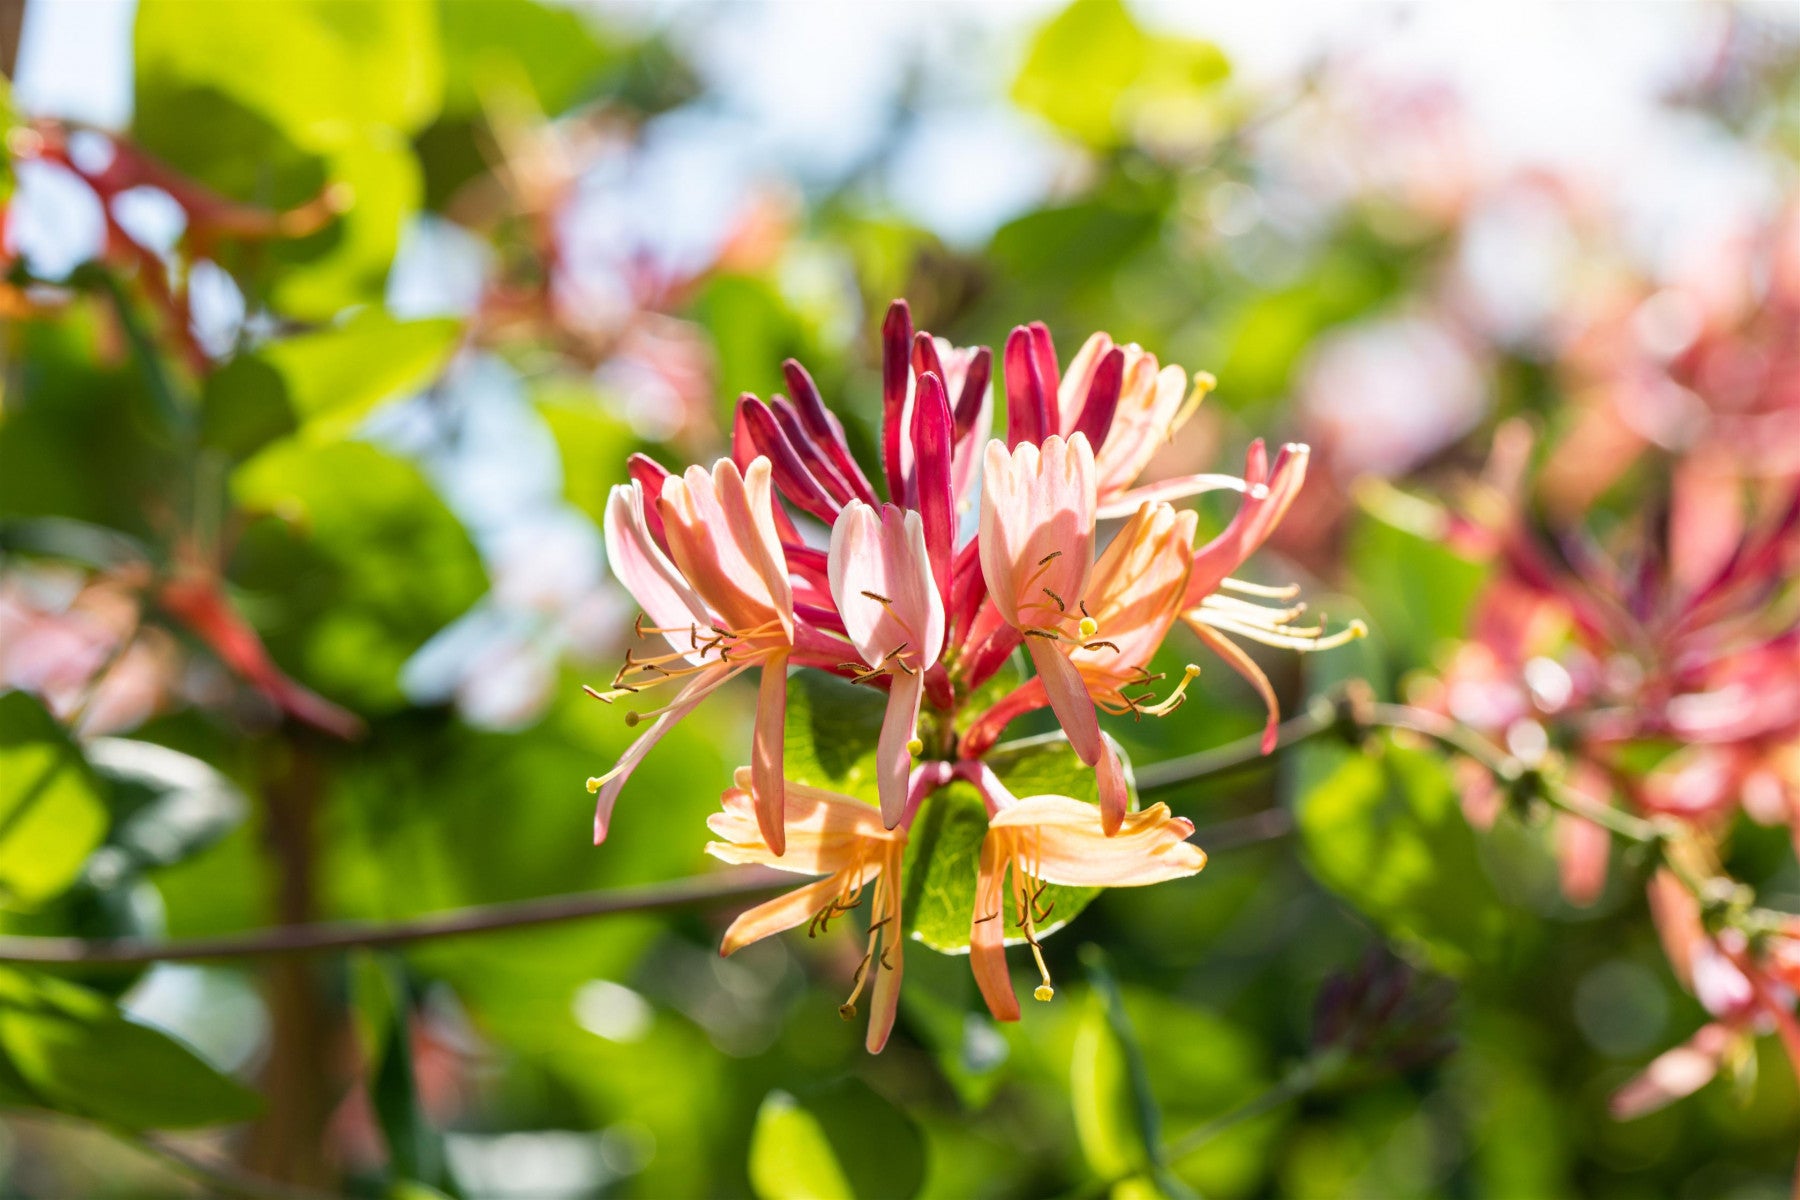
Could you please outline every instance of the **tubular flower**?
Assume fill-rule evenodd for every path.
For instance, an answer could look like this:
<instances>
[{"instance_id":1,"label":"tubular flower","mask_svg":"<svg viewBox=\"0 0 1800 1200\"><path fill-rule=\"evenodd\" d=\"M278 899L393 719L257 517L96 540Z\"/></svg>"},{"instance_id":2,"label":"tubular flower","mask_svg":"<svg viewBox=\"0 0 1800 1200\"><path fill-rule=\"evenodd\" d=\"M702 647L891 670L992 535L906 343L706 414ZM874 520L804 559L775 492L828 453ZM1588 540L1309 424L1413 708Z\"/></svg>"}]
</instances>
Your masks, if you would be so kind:
<instances>
[{"instance_id":1,"label":"tubular flower","mask_svg":"<svg viewBox=\"0 0 1800 1200\"><path fill-rule=\"evenodd\" d=\"M1243 482L1229 475L1196 474L1134 489L1135 484L1159 448L1171 439L1217 383L1209 373L1196 374L1190 394L1186 373L1177 364L1159 368L1157 357L1136 344L1116 346L1105 332L1093 333L1071 362L1058 391L1062 433L1067 436L1080 429L1102 430L1095 444L1098 514L1102 519L1128 516L1143 502L1178 499L1211 490L1241 488ZM1109 416L1105 410L1108 397L1115 397Z\"/></svg>"},{"instance_id":2,"label":"tubular flower","mask_svg":"<svg viewBox=\"0 0 1800 1200\"><path fill-rule=\"evenodd\" d=\"M710 474L698 466L663 480L656 508L663 545L652 532L640 481L613 488L605 521L607 550L616 573L654 623L638 633L655 633L667 640L670 652L639 659L629 652L609 691L595 694L608 703L658 683L685 679L674 702L648 713L631 712L629 724L651 715L656 719L609 772L588 781L597 796L595 842L604 840L613 805L632 771L661 737L720 684L755 665L763 667L752 766L759 817L769 845L781 853L782 769L787 662L795 642L795 617L782 546L773 524L768 461L756 460L743 474L731 460L720 460Z\"/></svg>"},{"instance_id":3,"label":"tubular flower","mask_svg":"<svg viewBox=\"0 0 1800 1200\"><path fill-rule=\"evenodd\" d=\"M1084 601L1092 570L1095 515L1094 459L1085 434L1075 433L1067 442L1055 434L1044 439L1041 448L1026 442L1009 451L998 441L990 442L986 455L979 547L981 565L991 599L1001 619L1021 635L1049 702L1078 756L1099 773L1102 821L1109 833L1116 831L1130 804L1122 767L1113 748L1101 735L1093 702L1070 654L1098 631Z\"/></svg>"},{"instance_id":4,"label":"tubular flower","mask_svg":"<svg viewBox=\"0 0 1800 1200\"><path fill-rule=\"evenodd\" d=\"M830 589L848 636L868 669L857 674L860 681L886 675L890 685L888 705L876 753L882 818L889 829L896 827L904 810L913 758L923 751L917 733L924 673L937 663L944 637L944 608L933 578L920 515L889 504L878 510L853 499L833 525L828 563Z\"/></svg>"},{"instance_id":5,"label":"tubular flower","mask_svg":"<svg viewBox=\"0 0 1800 1200\"><path fill-rule=\"evenodd\" d=\"M1304 652L1334 648L1364 635L1367 629L1357 620L1336 634L1327 635L1322 624L1296 625L1306 611L1305 604L1260 605L1242 597L1287 602L1299 595L1299 587L1272 588L1249 584L1229 577L1272 533L1293 503L1304 481L1309 453L1305 445L1284 445L1271 468L1260 439L1249 447L1244 480L1249 489L1227 529L1195 553L1181 617L1194 633L1248 682L1263 700L1267 711L1262 747L1265 754L1274 748L1280 708L1270 681L1254 659L1226 634L1233 634L1266 645Z\"/></svg>"},{"instance_id":6,"label":"tubular flower","mask_svg":"<svg viewBox=\"0 0 1800 1200\"><path fill-rule=\"evenodd\" d=\"M709 828L720 840L707 843L706 852L727 863L764 865L820 878L743 913L726 930L720 952L726 956L749 944L807 922L809 937L828 930L832 921L857 909L866 888L872 885L867 951L855 974L851 996L839 1010L846 1020L852 1018L865 987L871 988L871 1010L866 1045L871 1054L882 1051L894 1024L903 969L901 866L907 839L906 831L884 828L876 811L861 800L798 784L789 784L785 793L785 826L788 836L785 852L771 848L763 834L759 800L751 797L751 771L739 769L734 786L722 798L723 811L708 818Z\"/></svg>"},{"instance_id":7,"label":"tubular flower","mask_svg":"<svg viewBox=\"0 0 1800 1200\"><path fill-rule=\"evenodd\" d=\"M1177 619L1187 617L1213 644L1242 657L1220 631L1249 627L1280 644L1316 645L1291 624L1297 609L1266 610L1212 595L1222 586L1271 595L1225 578L1268 537L1302 483L1305 449L1286 449L1271 470L1259 443L1251 452L1248 479L1208 474L1132 490L1159 442L1212 387L1204 375L1190 393L1183 371L1097 333L1062 373L1047 329L1039 323L1013 329L1002 359L1008 411L1003 439L990 440L993 359L986 348L959 349L914 327L908 306L896 300L883 321L879 471L865 471L810 375L793 360L783 365L790 398L742 396L736 409L730 459L676 476L642 455L629 459L630 484L614 490L605 519L611 565L646 613L636 632L668 643L649 656L630 655L601 699L611 702L656 683L675 682L681 690L613 769L595 780L598 836L629 773L670 725L735 674L761 666L762 693L752 757L713 823L715 856L822 876L785 899L751 910L728 933L724 950L812 918L816 927L846 913L872 884L871 942L856 987L874 986L873 1050L887 1038L899 976L899 864L910 826L938 790L959 782L975 789L992 818L980 864L983 909L972 917L977 973L996 1013L1012 1003L999 950L1006 924L988 921L1011 869L1027 942L1037 942L1045 882L1100 886L1143 884L1199 871L1205 855L1183 843L1192 828L1160 805L1136 815L1121 753L1101 731L1099 713L1166 716L1179 708L1195 666L1158 701L1150 664ZM876 806L781 779L787 667L826 672L888 693L874 754ZM1017 802L985 758L1014 717L1049 706L1075 755L1095 771L1098 805L1053 795ZM1221 487L1245 497L1227 532L1195 552L1196 516L1165 501ZM987 684L1027 656L1036 671L993 701ZM1127 516L1096 562L1098 521Z\"/></svg>"},{"instance_id":8,"label":"tubular flower","mask_svg":"<svg viewBox=\"0 0 1800 1200\"><path fill-rule=\"evenodd\" d=\"M1172 694L1161 703L1145 704L1148 696L1127 694L1127 687L1149 685L1158 679L1146 669L1180 613L1192 566L1192 546L1197 519L1193 511L1178 512L1166 503L1144 503L1114 537L1096 565L1086 601L1098 635L1081 646L1071 656L1093 701L1108 712L1164 715L1180 705L1186 685L1199 671L1191 666Z\"/></svg>"},{"instance_id":9,"label":"tubular flower","mask_svg":"<svg viewBox=\"0 0 1800 1200\"><path fill-rule=\"evenodd\" d=\"M1052 914L1039 907L1045 884L1091 887L1141 886L1191 876L1206 866L1206 852L1187 841L1194 826L1161 803L1127 816L1116 834L1109 837L1096 828L1092 805L1060 795L1039 795L1008 804L992 816L982 845L970 942L972 971L993 1016L1000 1021L1019 1020L1020 1012L1004 957L1005 892L1009 871L1016 922L1031 950L1042 980L1033 995L1042 1002L1052 999L1053 987L1037 941L1036 927Z\"/></svg>"}]
</instances>

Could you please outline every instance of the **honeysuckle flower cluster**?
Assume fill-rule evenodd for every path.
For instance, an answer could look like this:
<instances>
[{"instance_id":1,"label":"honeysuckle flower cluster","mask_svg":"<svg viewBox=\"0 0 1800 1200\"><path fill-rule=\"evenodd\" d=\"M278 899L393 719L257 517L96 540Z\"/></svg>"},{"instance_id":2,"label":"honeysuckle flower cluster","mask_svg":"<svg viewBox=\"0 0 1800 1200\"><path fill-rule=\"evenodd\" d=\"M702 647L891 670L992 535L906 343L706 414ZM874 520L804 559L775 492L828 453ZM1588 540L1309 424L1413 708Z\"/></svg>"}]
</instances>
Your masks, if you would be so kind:
<instances>
[{"instance_id":1,"label":"honeysuckle flower cluster","mask_svg":"<svg viewBox=\"0 0 1800 1200\"><path fill-rule=\"evenodd\" d=\"M1279 523L1305 479L1307 448L1251 446L1242 476L1199 474L1142 485L1144 468L1213 385L1097 332L1064 368L1043 324L1014 328L1003 350L1006 426L993 438L990 350L961 349L914 329L907 305L896 301L883 323L882 500L807 371L793 360L783 365L791 397L739 399L730 457L676 474L639 455L606 507L605 538L613 570L643 608L635 646L600 699L628 705L627 722L649 725L613 768L591 780L599 842L632 772L669 729L730 678L755 670L761 688L750 758L712 822L714 856L816 876L813 882L744 914L725 935L724 953L785 928L826 926L871 897L868 946L844 1012L871 993L870 1051L880 1050L892 1026L902 968L901 866L909 829L925 798L954 780L974 785L988 811L970 928L971 965L990 1010L1002 1020L1020 1015L1003 954L1009 910L1040 968L1039 999L1053 995L1037 942L1045 886L1137 886L1195 874L1206 862L1189 822L1159 804L1135 813L1119 752L1102 733L1098 712L1140 718L1174 713L1199 668L1191 664L1171 684L1150 664L1178 621L1253 684L1268 706L1268 748L1277 718L1274 691L1238 638L1301 651L1329 647L1361 633L1306 623L1294 589L1258 587L1230 577ZM875 757L879 805L788 781L782 764L789 669L825 671L888 694ZM1049 707L1076 755L1095 772L1098 806L1064 795L1013 796L983 760L1015 717ZM1218 489L1238 494L1237 514L1216 538L1195 547L1196 515L1174 503ZM970 713L980 690L1018 656L1030 661L1031 677ZM659 707L640 707L656 687L675 692Z\"/></svg>"}]
</instances>

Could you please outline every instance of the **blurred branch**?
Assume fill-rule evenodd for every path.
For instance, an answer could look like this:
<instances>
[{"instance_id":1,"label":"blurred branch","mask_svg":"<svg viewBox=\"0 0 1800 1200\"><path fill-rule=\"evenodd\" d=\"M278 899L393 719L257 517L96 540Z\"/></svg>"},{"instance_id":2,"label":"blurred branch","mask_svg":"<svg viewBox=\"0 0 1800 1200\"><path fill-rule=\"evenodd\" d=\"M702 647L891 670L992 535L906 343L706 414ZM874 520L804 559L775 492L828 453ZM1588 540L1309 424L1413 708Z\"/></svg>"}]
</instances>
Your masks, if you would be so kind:
<instances>
[{"instance_id":1,"label":"blurred branch","mask_svg":"<svg viewBox=\"0 0 1800 1200\"><path fill-rule=\"evenodd\" d=\"M120 1134L131 1144L199 1183L213 1194L247 1200L327 1200L337 1194L278 1182L239 1169L228 1163L196 1154L174 1145L169 1140L151 1135L136 1137Z\"/></svg>"},{"instance_id":2,"label":"blurred branch","mask_svg":"<svg viewBox=\"0 0 1800 1200\"><path fill-rule=\"evenodd\" d=\"M0 0L0 74L9 80L16 77L17 60L21 44L25 5L25 0Z\"/></svg>"},{"instance_id":3,"label":"blurred branch","mask_svg":"<svg viewBox=\"0 0 1800 1200\"><path fill-rule=\"evenodd\" d=\"M155 962L263 957L312 953L356 947L380 947L615 915L660 911L729 902L791 886L791 876L766 868L748 868L673 882L472 907L387 923L331 922L293 925L238 934L168 941L15 936L0 937L0 962L64 965L147 965Z\"/></svg>"}]
</instances>

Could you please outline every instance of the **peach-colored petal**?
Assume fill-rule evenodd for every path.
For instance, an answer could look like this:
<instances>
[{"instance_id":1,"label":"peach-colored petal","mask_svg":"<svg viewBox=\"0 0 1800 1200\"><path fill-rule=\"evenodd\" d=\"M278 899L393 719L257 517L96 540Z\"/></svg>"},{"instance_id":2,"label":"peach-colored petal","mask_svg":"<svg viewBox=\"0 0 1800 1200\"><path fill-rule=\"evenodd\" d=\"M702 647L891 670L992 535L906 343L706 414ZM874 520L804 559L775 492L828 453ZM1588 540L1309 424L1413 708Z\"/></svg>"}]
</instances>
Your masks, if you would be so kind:
<instances>
[{"instance_id":1,"label":"peach-colored petal","mask_svg":"<svg viewBox=\"0 0 1800 1200\"><path fill-rule=\"evenodd\" d=\"M1103 832L1110 836L1117 834L1129 809L1130 797L1122 763L1111 741L1103 737L1101 756L1096 764L1099 805Z\"/></svg>"},{"instance_id":2,"label":"peach-colored petal","mask_svg":"<svg viewBox=\"0 0 1800 1200\"><path fill-rule=\"evenodd\" d=\"M914 672L893 674L886 711L878 740L876 769L882 819L890 830L898 824L905 810L913 758L909 743L916 738L924 675Z\"/></svg>"},{"instance_id":3,"label":"peach-colored petal","mask_svg":"<svg viewBox=\"0 0 1800 1200\"><path fill-rule=\"evenodd\" d=\"M1020 1012L1004 953L1004 880L1011 861L1004 840L990 835L984 839L981 852L970 939L970 963L976 982L994 1018L1001 1021L1019 1021Z\"/></svg>"},{"instance_id":4,"label":"peach-colored petal","mask_svg":"<svg viewBox=\"0 0 1800 1200\"><path fill-rule=\"evenodd\" d=\"M1110 431L1096 454L1098 489L1103 503L1117 499L1134 483L1163 444L1173 435L1187 392L1188 377L1181 367L1172 365L1159 369L1156 357L1135 345L1126 345L1123 385Z\"/></svg>"},{"instance_id":5,"label":"peach-colored petal","mask_svg":"<svg viewBox=\"0 0 1800 1200\"><path fill-rule=\"evenodd\" d=\"M870 862L859 867L819 879L744 912L728 928L721 942L721 955L729 955L753 942L808 922L838 896L862 885L880 872L880 862Z\"/></svg>"},{"instance_id":6,"label":"peach-colored petal","mask_svg":"<svg viewBox=\"0 0 1800 1200\"><path fill-rule=\"evenodd\" d=\"M904 833L891 833L882 825L878 811L865 802L829 791L790 782L785 787L784 827L787 838L786 852L778 857L768 848L756 815L750 768L738 769L734 786L722 795L722 810L708 818L708 829L721 840L708 843L706 852L726 863L766 865L801 874L825 874L841 871L860 857L867 857L869 845L904 841Z\"/></svg>"},{"instance_id":7,"label":"peach-colored petal","mask_svg":"<svg viewBox=\"0 0 1800 1200\"><path fill-rule=\"evenodd\" d=\"M1089 645L1070 654L1091 694L1116 709L1127 707L1122 690L1138 678L1163 641L1180 611L1192 563L1192 540L1198 516L1190 511L1178 512L1166 504L1140 506L1105 549L1095 567L1086 598L1087 610L1096 623L1096 632Z\"/></svg>"},{"instance_id":8,"label":"peach-colored petal","mask_svg":"<svg viewBox=\"0 0 1800 1200\"><path fill-rule=\"evenodd\" d=\"M753 460L747 479L730 459L721 459L710 474L698 466L665 480L658 508L672 560L695 590L732 630L740 633L778 626L790 642L793 635L792 597L770 501L768 460Z\"/></svg>"},{"instance_id":9,"label":"peach-colored petal","mask_svg":"<svg viewBox=\"0 0 1800 1200\"><path fill-rule=\"evenodd\" d=\"M1664 1053L1651 1062L1645 1070L1614 1093L1608 1105L1615 1120L1631 1120L1655 1111L1698 1090L1715 1076L1736 1034L1724 1024L1714 1022L1701 1027L1689 1041Z\"/></svg>"},{"instance_id":10,"label":"peach-colored petal","mask_svg":"<svg viewBox=\"0 0 1800 1200\"><path fill-rule=\"evenodd\" d=\"M1192 615L1183 617L1189 627L1211 650L1222 658L1255 689L1265 705L1267 713L1261 744L1263 754L1271 753L1276 744L1280 716L1279 703L1272 686L1266 675L1245 650Z\"/></svg>"},{"instance_id":11,"label":"peach-colored petal","mask_svg":"<svg viewBox=\"0 0 1800 1200\"><path fill-rule=\"evenodd\" d=\"M1194 829L1187 819L1173 816L1167 806L1160 803L1124 817L1118 833L1110 837L1103 832L1096 807L1067 796L1045 795L1025 798L992 816L988 841L1006 844L1034 877L1051 883L1087 887L1141 886L1189 876L1201 870L1208 859L1203 849L1186 841Z\"/></svg>"},{"instance_id":12,"label":"peach-colored petal","mask_svg":"<svg viewBox=\"0 0 1800 1200\"><path fill-rule=\"evenodd\" d=\"M900 879L904 843L897 842L890 849L882 865L882 873L878 886L880 894L877 919L883 922L875 957L868 968L877 972L870 999L870 1016L865 1045L869 1053L880 1053L888 1040L896 1018L904 965L904 944Z\"/></svg>"},{"instance_id":13,"label":"peach-colored petal","mask_svg":"<svg viewBox=\"0 0 1800 1200\"><path fill-rule=\"evenodd\" d=\"M1051 706L1078 757L1091 766L1098 762L1102 749L1100 732L1093 702L1078 671L1060 645L1040 638L1025 638L1027 649L1044 687Z\"/></svg>"},{"instance_id":14,"label":"peach-colored petal","mask_svg":"<svg viewBox=\"0 0 1800 1200\"><path fill-rule=\"evenodd\" d=\"M753 734L752 771L758 818L767 843L777 855L782 854L786 845L783 821L785 779L783 766L784 760L786 697L786 655L781 655L766 661L761 675L758 706Z\"/></svg>"}]
</instances>

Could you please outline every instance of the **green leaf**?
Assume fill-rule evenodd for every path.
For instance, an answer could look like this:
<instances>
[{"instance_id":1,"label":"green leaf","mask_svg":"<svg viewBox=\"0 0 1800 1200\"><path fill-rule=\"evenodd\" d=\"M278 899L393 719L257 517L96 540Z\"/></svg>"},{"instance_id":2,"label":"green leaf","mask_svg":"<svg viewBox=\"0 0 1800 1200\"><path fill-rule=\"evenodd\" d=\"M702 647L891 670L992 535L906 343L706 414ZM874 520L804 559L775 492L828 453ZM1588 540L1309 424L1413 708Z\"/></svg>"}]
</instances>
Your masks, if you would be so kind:
<instances>
[{"instance_id":1,"label":"green leaf","mask_svg":"<svg viewBox=\"0 0 1800 1200\"><path fill-rule=\"evenodd\" d=\"M789 676L784 751L784 774L792 781L879 803L875 764L876 747L886 706L886 694L874 688L855 685L822 671L801 671Z\"/></svg>"},{"instance_id":2,"label":"green leaf","mask_svg":"<svg viewBox=\"0 0 1800 1200\"><path fill-rule=\"evenodd\" d=\"M1071 1058L1070 1096L1074 1105L1076 1132L1089 1165L1103 1181L1144 1174L1154 1181L1162 1195L1189 1196L1193 1193L1169 1172L1162 1153L1162 1113L1155 1096L1139 1041L1102 951L1091 945L1082 947L1082 960L1093 988L1081 1020Z\"/></svg>"},{"instance_id":3,"label":"green leaf","mask_svg":"<svg viewBox=\"0 0 1800 1200\"><path fill-rule=\"evenodd\" d=\"M924 1138L906 1114L856 1079L845 1079L798 1097L782 1091L768 1093L758 1111L750 1147L749 1172L752 1189L761 1200L845 1200L849 1198L901 1198L915 1196L925 1180Z\"/></svg>"},{"instance_id":4,"label":"green leaf","mask_svg":"<svg viewBox=\"0 0 1800 1200\"><path fill-rule=\"evenodd\" d=\"M1190 39L1149 34L1135 23L1121 0L1078 0L1038 30L1011 91L1015 102L1041 116L1066 133L1098 149L1113 146L1126 139L1147 108L1203 97L1229 75L1229 61L1215 45Z\"/></svg>"},{"instance_id":5,"label":"green leaf","mask_svg":"<svg viewBox=\"0 0 1800 1200\"><path fill-rule=\"evenodd\" d=\"M1457 555L1438 538L1367 514L1355 523L1348 554L1352 577L1358 581L1357 597L1367 608L1372 632L1404 666L1416 668L1434 665L1439 648L1467 634L1470 612L1489 575L1488 567ZM1418 586L1419 580L1429 580L1429 586Z\"/></svg>"},{"instance_id":6,"label":"green leaf","mask_svg":"<svg viewBox=\"0 0 1800 1200\"><path fill-rule=\"evenodd\" d=\"M535 106L549 116L558 115L591 86L612 60L613 53L601 40L585 13L526 0L439 0L445 77L443 108L446 115L462 116L480 112L485 93L496 87L514 86L527 90Z\"/></svg>"},{"instance_id":7,"label":"green leaf","mask_svg":"<svg viewBox=\"0 0 1800 1200\"><path fill-rule=\"evenodd\" d=\"M113 825L106 842L87 863L86 878L97 887L109 887L141 871L174 864L208 848L240 824L248 813L248 803L236 784L203 761L161 745L122 738L98 738L87 744L87 758L97 773L110 785Z\"/></svg>"},{"instance_id":8,"label":"green leaf","mask_svg":"<svg viewBox=\"0 0 1800 1200\"><path fill-rule=\"evenodd\" d=\"M1315 876L1394 936L1420 949L1436 968L1451 974L1465 973L1476 964L1493 962L1502 954L1509 927L1509 917L1480 858L1475 836L1461 811L1455 779L1443 758L1384 737L1369 740L1367 751L1314 743L1298 751L1298 819L1308 862Z\"/></svg>"},{"instance_id":9,"label":"green leaf","mask_svg":"<svg viewBox=\"0 0 1800 1200\"><path fill-rule=\"evenodd\" d=\"M243 1120L255 1114L261 1104L257 1095L212 1068L184 1045L161 1031L130 1019L99 994L59 979L0 967L0 1052L11 1071L0 1071L0 1100L76 1115L133 1130L194 1127ZM25 1087L30 1096L8 1095L8 1082Z\"/></svg>"},{"instance_id":10,"label":"green leaf","mask_svg":"<svg viewBox=\"0 0 1800 1200\"><path fill-rule=\"evenodd\" d=\"M255 111L302 144L315 147L332 144L346 127L379 124L410 132L422 126L438 109L442 88L442 63L437 44L437 21L430 0L366 0L354 4L331 0L263 0L253 5L219 5L208 0L143 0L137 11L134 54L138 99L172 82L209 85Z\"/></svg>"},{"instance_id":11,"label":"green leaf","mask_svg":"<svg viewBox=\"0 0 1800 1200\"><path fill-rule=\"evenodd\" d=\"M29 908L47 902L73 883L86 859L107 831L107 814L99 783L72 739L36 699L20 691L0 695L0 905Z\"/></svg>"},{"instance_id":12,"label":"green leaf","mask_svg":"<svg viewBox=\"0 0 1800 1200\"><path fill-rule=\"evenodd\" d=\"M398 321L377 309L367 309L337 327L274 341L236 358L206 380L202 421L209 441L239 455L248 454L279 435L301 428L316 441L344 436L381 401L412 392L435 379L457 346L459 324L448 320Z\"/></svg>"},{"instance_id":13,"label":"green leaf","mask_svg":"<svg viewBox=\"0 0 1800 1200\"><path fill-rule=\"evenodd\" d=\"M913 937L941 953L966 953L972 924L981 843L987 831L987 810L978 792L969 784L956 782L925 799L915 819L905 856L903 913L905 924ZM996 746L984 759L1010 792L1021 798L1043 794L1059 794L1094 803L1098 801L1094 770L1082 763L1059 733ZM1059 930L1099 894L1098 890L1051 885L1044 890L1037 907L1050 913L1050 920L1036 923L1035 931L1040 940ZM1016 906L1009 904L1003 918L1009 946L1024 943Z\"/></svg>"},{"instance_id":14,"label":"green leaf","mask_svg":"<svg viewBox=\"0 0 1800 1200\"><path fill-rule=\"evenodd\" d=\"M361 953L352 967L360 1039L368 1066L365 1070L370 1102L388 1149L390 1175L397 1184L429 1184L441 1181L441 1147L418 1102L409 1025L410 1000L405 967L399 959L390 956Z\"/></svg>"},{"instance_id":15,"label":"green leaf","mask_svg":"<svg viewBox=\"0 0 1800 1200\"><path fill-rule=\"evenodd\" d=\"M533 403L549 428L559 450L566 498L600 524L612 486L627 479L626 460L637 440L630 427L589 388L559 381L533 388Z\"/></svg>"},{"instance_id":16,"label":"green leaf","mask_svg":"<svg viewBox=\"0 0 1800 1200\"><path fill-rule=\"evenodd\" d=\"M290 440L271 447L237 469L231 481L235 500L252 514L272 514L246 529L233 561L233 578L250 593L243 598L276 658L316 688L369 712L391 711L405 704L398 680L402 665L427 639L467 609L486 589L483 569L469 536L416 467L367 443L347 442L312 445Z\"/></svg>"},{"instance_id":17,"label":"green leaf","mask_svg":"<svg viewBox=\"0 0 1800 1200\"><path fill-rule=\"evenodd\" d=\"M325 0L268 0L252 5L218 5L202 0L146 0L138 9L135 39L136 138L146 149L242 201L285 208L315 197L330 180L348 206L327 229L296 242L278 242L260 261L276 267L270 286L277 308L303 318L326 319L350 303L377 302L403 225L418 205L423 183L406 139L437 113L443 87L437 17L430 0L371 0L365 4Z\"/></svg>"}]
</instances>

